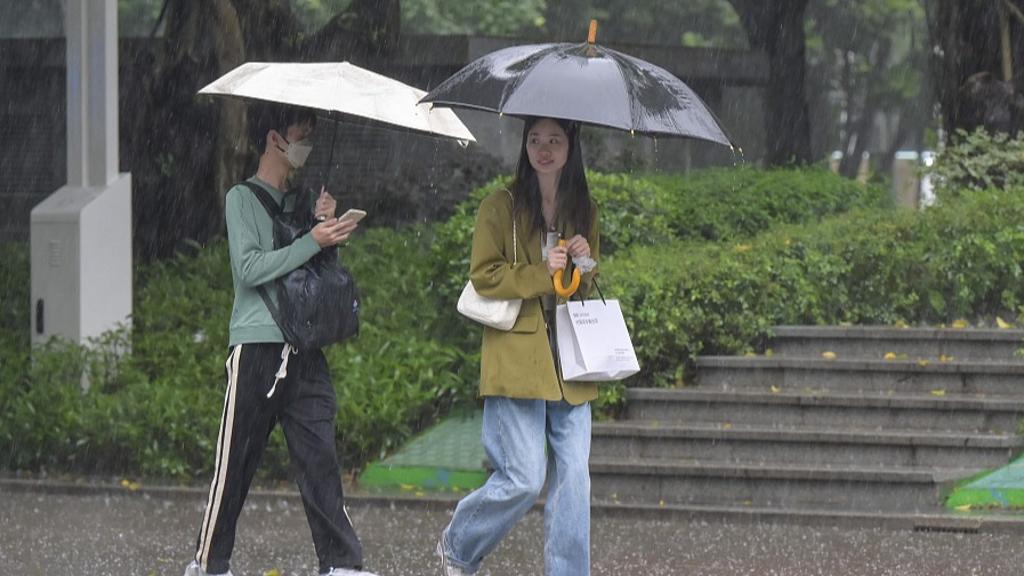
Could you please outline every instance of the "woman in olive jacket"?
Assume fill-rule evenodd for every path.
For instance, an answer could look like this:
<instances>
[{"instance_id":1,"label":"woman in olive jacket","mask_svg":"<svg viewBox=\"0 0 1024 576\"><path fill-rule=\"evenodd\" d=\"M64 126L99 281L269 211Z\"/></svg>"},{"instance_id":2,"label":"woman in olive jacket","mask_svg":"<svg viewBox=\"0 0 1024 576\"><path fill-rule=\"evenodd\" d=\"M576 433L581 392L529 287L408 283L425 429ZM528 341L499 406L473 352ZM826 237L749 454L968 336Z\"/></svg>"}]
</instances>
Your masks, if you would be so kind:
<instances>
[{"instance_id":1,"label":"woman in olive jacket","mask_svg":"<svg viewBox=\"0 0 1024 576\"><path fill-rule=\"evenodd\" d=\"M485 399L482 441L494 470L486 484L460 501L437 546L445 576L475 573L483 559L535 502L547 479L544 558L546 576L589 576L590 481L588 465L591 435L590 401L598 397L595 384L562 381L558 364L554 317L555 306L565 300L556 297L552 278L556 271L565 269L570 258L581 263L598 258L598 214L587 187L580 147L578 123L544 118L526 120L516 176L509 189L494 191L482 201L477 215L472 246L470 280L481 296L504 299L524 299L516 324L508 332L484 327L481 367L480 392ZM596 268L582 275L580 294L585 296L592 285ZM559 247L559 237L568 241Z\"/></svg>"}]
</instances>

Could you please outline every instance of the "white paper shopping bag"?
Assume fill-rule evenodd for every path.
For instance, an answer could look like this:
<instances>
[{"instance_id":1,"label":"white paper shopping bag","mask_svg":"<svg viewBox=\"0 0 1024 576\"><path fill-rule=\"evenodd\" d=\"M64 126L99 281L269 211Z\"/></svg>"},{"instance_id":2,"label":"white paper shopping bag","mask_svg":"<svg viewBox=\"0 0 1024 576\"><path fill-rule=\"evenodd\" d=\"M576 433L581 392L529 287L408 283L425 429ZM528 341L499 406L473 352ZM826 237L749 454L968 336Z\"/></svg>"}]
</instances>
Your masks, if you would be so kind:
<instances>
[{"instance_id":1,"label":"white paper shopping bag","mask_svg":"<svg viewBox=\"0 0 1024 576\"><path fill-rule=\"evenodd\" d=\"M558 306L556 312L557 342L563 378L567 381L606 381L619 380L639 372L640 368L619 304L618 300L587 300L583 302L571 302Z\"/></svg>"}]
</instances>

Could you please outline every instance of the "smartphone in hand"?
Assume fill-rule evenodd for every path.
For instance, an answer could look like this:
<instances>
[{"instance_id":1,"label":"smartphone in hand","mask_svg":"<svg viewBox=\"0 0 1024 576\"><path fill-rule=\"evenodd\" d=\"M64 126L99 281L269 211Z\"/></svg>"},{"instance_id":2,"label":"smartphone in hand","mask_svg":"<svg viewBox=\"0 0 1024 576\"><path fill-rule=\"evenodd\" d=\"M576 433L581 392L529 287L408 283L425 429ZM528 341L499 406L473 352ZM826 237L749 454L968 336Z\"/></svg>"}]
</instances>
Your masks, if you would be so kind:
<instances>
[{"instance_id":1,"label":"smartphone in hand","mask_svg":"<svg viewBox=\"0 0 1024 576\"><path fill-rule=\"evenodd\" d=\"M349 220L354 222L358 222L364 218L368 213L364 211L359 209L348 209L343 215L338 218L339 221Z\"/></svg>"}]
</instances>

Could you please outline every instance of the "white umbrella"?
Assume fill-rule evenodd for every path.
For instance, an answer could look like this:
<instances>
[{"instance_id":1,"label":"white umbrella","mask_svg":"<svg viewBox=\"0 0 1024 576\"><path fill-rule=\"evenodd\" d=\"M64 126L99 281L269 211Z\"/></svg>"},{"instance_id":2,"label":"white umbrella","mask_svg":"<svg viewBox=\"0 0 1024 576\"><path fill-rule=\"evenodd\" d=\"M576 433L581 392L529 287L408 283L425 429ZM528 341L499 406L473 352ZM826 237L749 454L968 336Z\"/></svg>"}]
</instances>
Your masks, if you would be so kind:
<instances>
[{"instance_id":1,"label":"white umbrella","mask_svg":"<svg viewBox=\"0 0 1024 576\"><path fill-rule=\"evenodd\" d=\"M455 139L464 144L476 139L451 110L442 108L433 109L430 104L418 104L427 92L346 62L334 63L272 63L248 62L232 70L200 90L199 94L228 96L294 105L327 112L329 116L340 114L362 117L418 132Z\"/></svg>"}]
</instances>

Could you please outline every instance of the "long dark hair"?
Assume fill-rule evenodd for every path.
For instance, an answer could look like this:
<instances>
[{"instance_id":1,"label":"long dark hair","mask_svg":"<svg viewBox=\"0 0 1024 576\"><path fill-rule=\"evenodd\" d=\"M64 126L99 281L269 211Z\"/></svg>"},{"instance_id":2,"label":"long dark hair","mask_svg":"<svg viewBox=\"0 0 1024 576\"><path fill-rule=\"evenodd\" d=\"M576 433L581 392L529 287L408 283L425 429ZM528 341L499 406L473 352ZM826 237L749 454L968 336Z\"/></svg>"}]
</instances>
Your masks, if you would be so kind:
<instances>
[{"instance_id":1,"label":"long dark hair","mask_svg":"<svg viewBox=\"0 0 1024 576\"><path fill-rule=\"evenodd\" d=\"M571 219L576 233L587 237L591 228L593 218L589 188L587 184L579 137L579 124L571 121L551 118L566 132L569 146L567 161L561 172L557 187L557 214L563 219ZM515 211L517 215L525 211L530 215L530 232L544 231L541 193L536 172L529 160L527 150L528 136L531 129L543 117L528 117L525 122L522 137L521 151L511 188L515 201Z\"/></svg>"}]
</instances>

